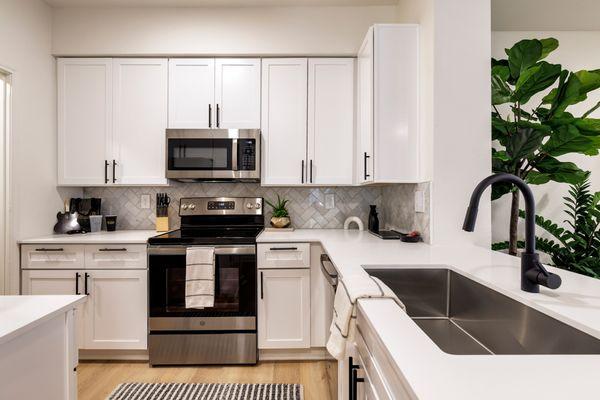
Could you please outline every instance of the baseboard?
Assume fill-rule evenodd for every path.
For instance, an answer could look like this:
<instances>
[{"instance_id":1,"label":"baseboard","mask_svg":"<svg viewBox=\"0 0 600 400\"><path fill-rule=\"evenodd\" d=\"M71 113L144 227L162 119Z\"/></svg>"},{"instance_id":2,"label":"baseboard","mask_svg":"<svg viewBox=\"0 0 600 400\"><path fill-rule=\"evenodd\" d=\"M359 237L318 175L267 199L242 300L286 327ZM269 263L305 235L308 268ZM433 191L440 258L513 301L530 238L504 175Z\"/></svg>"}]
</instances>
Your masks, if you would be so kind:
<instances>
[{"instance_id":1,"label":"baseboard","mask_svg":"<svg viewBox=\"0 0 600 400\"><path fill-rule=\"evenodd\" d=\"M272 361L311 360L334 360L334 359L325 348L309 348L307 349L259 349L259 360L264 361Z\"/></svg>"},{"instance_id":2,"label":"baseboard","mask_svg":"<svg viewBox=\"0 0 600 400\"><path fill-rule=\"evenodd\" d=\"M92 361L96 360L103 361L109 360L126 361L148 361L148 350L79 350L79 361Z\"/></svg>"}]
</instances>

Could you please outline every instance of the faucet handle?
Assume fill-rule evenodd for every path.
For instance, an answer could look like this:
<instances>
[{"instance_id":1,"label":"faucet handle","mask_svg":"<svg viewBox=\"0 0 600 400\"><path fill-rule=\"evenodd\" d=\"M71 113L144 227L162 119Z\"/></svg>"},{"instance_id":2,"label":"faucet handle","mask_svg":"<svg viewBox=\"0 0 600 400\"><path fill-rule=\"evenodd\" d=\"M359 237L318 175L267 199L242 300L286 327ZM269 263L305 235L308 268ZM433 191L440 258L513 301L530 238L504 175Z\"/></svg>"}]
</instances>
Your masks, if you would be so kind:
<instances>
[{"instance_id":1,"label":"faucet handle","mask_svg":"<svg viewBox=\"0 0 600 400\"><path fill-rule=\"evenodd\" d=\"M556 289L561 286L562 280L560 276L556 274L550 272L546 270L542 263L536 260L534 263L535 268L529 269L526 273L527 278L532 282L547 287L551 289Z\"/></svg>"}]
</instances>

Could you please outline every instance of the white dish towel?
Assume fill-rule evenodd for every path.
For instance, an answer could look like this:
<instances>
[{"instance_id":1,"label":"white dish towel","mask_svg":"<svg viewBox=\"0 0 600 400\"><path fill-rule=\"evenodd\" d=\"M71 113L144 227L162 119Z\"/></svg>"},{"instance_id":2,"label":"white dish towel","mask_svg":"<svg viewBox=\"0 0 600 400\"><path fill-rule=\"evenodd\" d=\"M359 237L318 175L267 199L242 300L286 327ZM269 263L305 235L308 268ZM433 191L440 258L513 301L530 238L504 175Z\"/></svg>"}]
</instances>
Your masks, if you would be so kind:
<instances>
[{"instance_id":1,"label":"white dish towel","mask_svg":"<svg viewBox=\"0 0 600 400\"><path fill-rule=\"evenodd\" d=\"M214 277L215 273L214 256L214 248L210 247L188 247L186 251L186 271L185 294L185 304L186 308L197 308L214 307Z\"/></svg>"},{"instance_id":2,"label":"white dish towel","mask_svg":"<svg viewBox=\"0 0 600 400\"><path fill-rule=\"evenodd\" d=\"M356 328L356 308L357 300L363 298L386 298L394 300L405 312L405 306L387 285L377 278L370 276L366 277L362 275L352 275L341 279L337 287L334 303L333 318L330 328L330 335L327 345L327 350L332 356L338 360L345 358L346 350L346 343L353 340Z\"/></svg>"}]
</instances>

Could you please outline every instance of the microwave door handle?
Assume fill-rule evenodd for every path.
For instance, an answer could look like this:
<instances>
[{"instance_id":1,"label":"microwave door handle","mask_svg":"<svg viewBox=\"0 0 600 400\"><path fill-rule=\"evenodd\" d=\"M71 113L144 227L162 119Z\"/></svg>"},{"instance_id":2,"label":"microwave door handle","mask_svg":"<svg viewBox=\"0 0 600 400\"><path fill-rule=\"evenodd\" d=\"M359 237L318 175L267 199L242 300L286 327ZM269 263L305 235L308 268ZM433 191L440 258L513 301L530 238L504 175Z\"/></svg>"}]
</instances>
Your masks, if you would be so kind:
<instances>
[{"instance_id":1,"label":"microwave door handle","mask_svg":"<svg viewBox=\"0 0 600 400\"><path fill-rule=\"evenodd\" d=\"M232 168L233 172L238 170L238 140L239 139L235 138L231 140L232 144L231 143L232 154L231 158Z\"/></svg>"}]
</instances>

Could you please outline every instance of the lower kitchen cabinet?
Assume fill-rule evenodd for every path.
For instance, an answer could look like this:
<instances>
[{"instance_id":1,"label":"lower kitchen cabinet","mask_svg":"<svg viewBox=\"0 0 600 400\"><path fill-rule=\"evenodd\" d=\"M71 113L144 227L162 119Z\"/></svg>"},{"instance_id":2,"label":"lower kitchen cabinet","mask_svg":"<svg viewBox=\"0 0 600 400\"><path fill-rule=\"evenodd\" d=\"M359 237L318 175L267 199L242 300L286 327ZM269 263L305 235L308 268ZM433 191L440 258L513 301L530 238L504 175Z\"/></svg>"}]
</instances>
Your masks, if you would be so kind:
<instances>
[{"instance_id":1,"label":"lower kitchen cabinet","mask_svg":"<svg viewBox=\"0 0 600 400\"><path fill-rule=\"evenodd\" d=\"M83 270L22 270L22 293L28 295L88 294L89 298L87 302L77 310L77 321L78 343L80 349L123 349L134 350L147 348L147 270Z\"/></svg>"},{"instance_id":2,"label":"lower kitchen cabinet","mask_svg":"<svg viewBox=\"0 0 600 400\"><path fill-rule=\"evenodd\" d=\"M258 289L258 349L278 349L309 348L311 344L310 269L271 269L259 270Z\"/></svg>"}]
</instances>

